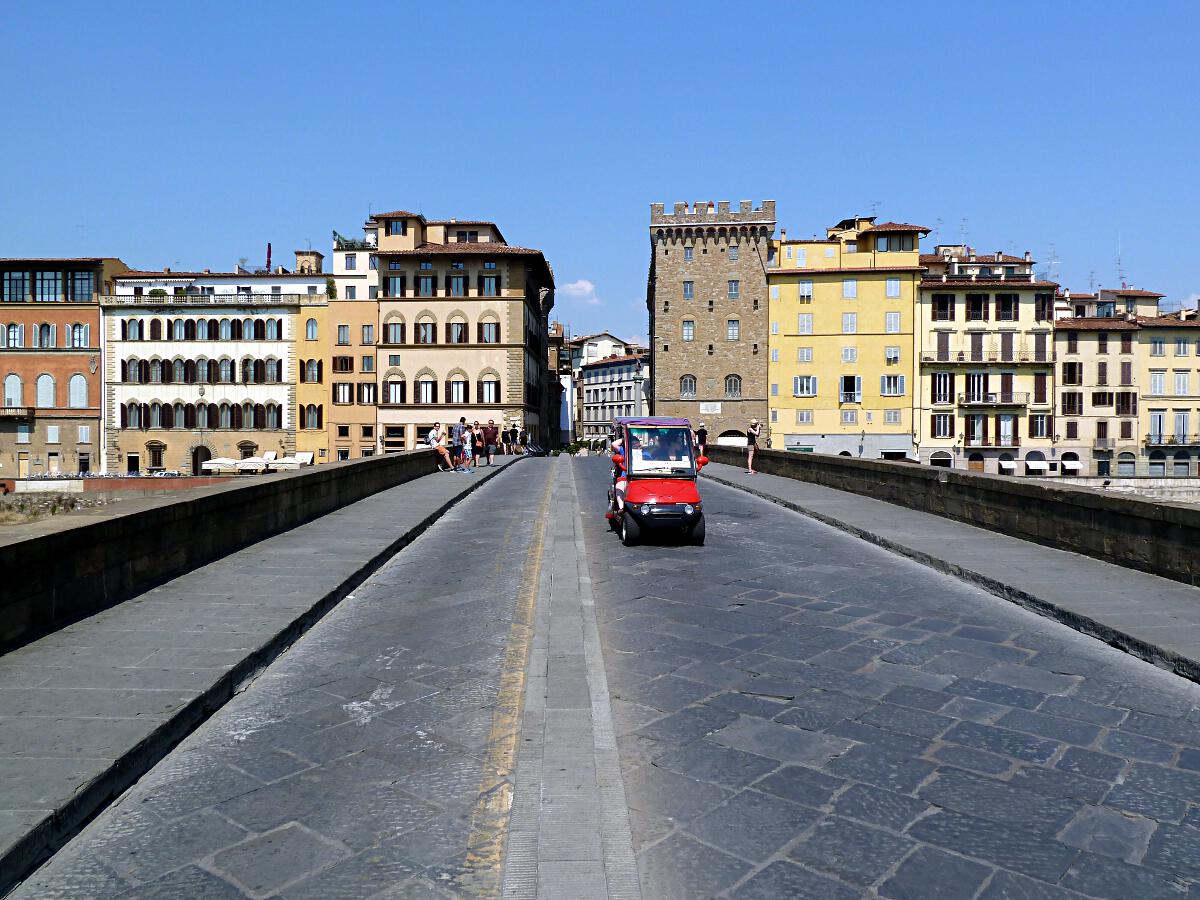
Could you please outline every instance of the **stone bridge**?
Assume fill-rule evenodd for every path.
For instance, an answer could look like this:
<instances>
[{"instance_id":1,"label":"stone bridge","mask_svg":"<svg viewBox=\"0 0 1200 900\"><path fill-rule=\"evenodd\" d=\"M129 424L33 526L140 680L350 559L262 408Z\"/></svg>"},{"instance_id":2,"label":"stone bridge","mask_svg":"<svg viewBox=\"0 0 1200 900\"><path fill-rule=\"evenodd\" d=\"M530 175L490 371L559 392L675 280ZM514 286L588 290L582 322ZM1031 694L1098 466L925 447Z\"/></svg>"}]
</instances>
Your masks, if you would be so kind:
<instances>
[{"instance_id":1,"label":"stone bridge","mask_svg":"<svg viewBox=\"0 0 1200 900\"><path fill-rule=\"evenodd\" d=\"M526 459L471 474L433 474L425 451L268 478L250 487L200 488L190 500L154 498L0 539L0 771L0 893L22 898L197 897L912 898L1189 898L1200 890L1200 612L1188 553L1196 534L1190 510L1000 479L885 464L763 455L764 474L747 475L729 452L701 478L708 537L703 548L663 540L625 548L603 520L608 464L604 459ZM90 554L91 583L70 553Z\"/></svg>"}]
</instances>

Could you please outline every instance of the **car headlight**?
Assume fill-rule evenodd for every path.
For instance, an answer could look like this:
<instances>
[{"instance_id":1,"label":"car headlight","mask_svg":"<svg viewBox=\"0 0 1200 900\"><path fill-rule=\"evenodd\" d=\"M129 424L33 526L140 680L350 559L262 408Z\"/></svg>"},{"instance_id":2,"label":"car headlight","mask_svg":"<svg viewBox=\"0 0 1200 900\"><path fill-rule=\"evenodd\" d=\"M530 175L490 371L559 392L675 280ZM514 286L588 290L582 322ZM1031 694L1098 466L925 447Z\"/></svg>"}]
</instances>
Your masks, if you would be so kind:
<instances>
[{"instance_id":1,"label":"car headlight","mask_svg":"<svg viewBox=\"0 0 1200 900\"><path fill-rule=\"evenodd\" d=\"M685 504L683 508L685 514L690 515L694 512L694 508L692 504Z\"/></svg>"}]
</instances>

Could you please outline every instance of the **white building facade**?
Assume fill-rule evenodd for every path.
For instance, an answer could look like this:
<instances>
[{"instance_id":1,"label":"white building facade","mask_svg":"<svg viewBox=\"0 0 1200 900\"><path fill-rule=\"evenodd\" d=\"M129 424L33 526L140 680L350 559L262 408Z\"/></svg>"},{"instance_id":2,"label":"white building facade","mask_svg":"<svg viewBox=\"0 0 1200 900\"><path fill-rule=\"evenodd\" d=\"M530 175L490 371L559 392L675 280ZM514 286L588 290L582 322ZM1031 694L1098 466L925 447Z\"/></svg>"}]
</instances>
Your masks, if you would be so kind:
<instances>
[{"instance_id":1,"label":"white building facade","mask_svg":"<svg viewBox=\"0 0 1200 900\"><path fill-rule=\"evenodd\" d=\"M652 381L648 354L627 354L614 356L582 365L581 380L583 398L580 440L591 440L605 437L611 434L615 417L648 415L648 399Z\"/></svg>"}]
</instances>

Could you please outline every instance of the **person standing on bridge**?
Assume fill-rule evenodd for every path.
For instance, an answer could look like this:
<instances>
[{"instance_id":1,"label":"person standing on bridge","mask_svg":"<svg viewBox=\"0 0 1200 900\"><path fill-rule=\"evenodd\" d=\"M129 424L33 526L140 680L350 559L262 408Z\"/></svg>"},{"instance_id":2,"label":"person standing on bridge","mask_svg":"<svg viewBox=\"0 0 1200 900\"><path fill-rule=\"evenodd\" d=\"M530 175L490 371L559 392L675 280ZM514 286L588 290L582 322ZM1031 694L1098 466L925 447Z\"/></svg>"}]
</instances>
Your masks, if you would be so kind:
<instances>
[{"instance_id":1,"label":"person standing on bridge","mask_svg":"<svg viewBox=\"0 0 1200 900\"><path fill-rule=\"evenodd\" d=\"M483 443L486 454L488 467L494 465L494 458L499 440L499 430L495 425L494 420L489 420L487 425L483 429Z\"/></svg>"},{"instance_id":2,"label":"person standing on bridge","mask_svg":"<svg viewBox=\"0 0 1200 900\"><path fill-rule=\"evenodd\" d=\"M450 441L452 445L452 452L456 467L461 465L464 459L463 454L463 450L464 438L467 427L465 417L460 417L460 421L452 426L450 434Z\"/></svg>"},{"instance_id":3,"label":"person standing on bridge","mask_svg":"<svg viewBox=\"0 0 1200 900\"><path fill-rule=\"evenodd\" d=\"M446 445L446 434L440 422L435 422L429 433L427 440L446 464L446 471L454 471L454 465ZM442 469L439 462L439 470Z\"/></svg>"},{"instance_id":4,"label":"person standing on bridge","mask_svg":"<svg viewBox=\"0 0 1200 900\"><path fill-rule=\"evenodd\" d=\"M698 456L705 456L706 452L708 433L705 423L700 422L694 436L694 440Z\"/></svg>"},{"instance_id":5,"label":"person standing on bridge","mask_svg":"<svg viewBox=\"0 0 1200 900\"><path fill-rule=\"evenodd\" d=\"M748 455L748 474L757 474L753 468L754 458L757 448L757 444L758 438L761 434L762 427L757 419L752 419L749 427L746 431Z\"/></svg>"}]
</instances>

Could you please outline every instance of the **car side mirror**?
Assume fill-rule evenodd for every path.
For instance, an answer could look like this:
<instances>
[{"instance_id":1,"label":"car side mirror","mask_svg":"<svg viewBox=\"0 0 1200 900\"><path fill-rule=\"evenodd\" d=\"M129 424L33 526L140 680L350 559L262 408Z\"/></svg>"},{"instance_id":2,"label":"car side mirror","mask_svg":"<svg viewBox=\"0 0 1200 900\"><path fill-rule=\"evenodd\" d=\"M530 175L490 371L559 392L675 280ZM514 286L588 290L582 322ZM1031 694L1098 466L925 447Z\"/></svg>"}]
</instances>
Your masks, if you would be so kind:
<instances>
[{"instance_id":1,"label":"car side mirror","mask_svg":"<svg viewBox=\"0 0 1200 900\"><path fill-rule=\"evenodd\" d=\"M697 466L697 472L709 463L709 458L705 456L701 456L696 460Z\"/></svg>"}]
</instances>

